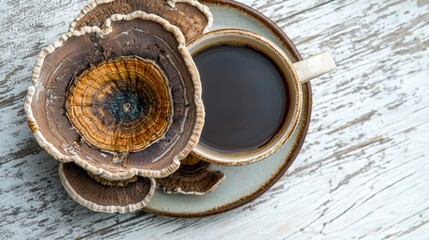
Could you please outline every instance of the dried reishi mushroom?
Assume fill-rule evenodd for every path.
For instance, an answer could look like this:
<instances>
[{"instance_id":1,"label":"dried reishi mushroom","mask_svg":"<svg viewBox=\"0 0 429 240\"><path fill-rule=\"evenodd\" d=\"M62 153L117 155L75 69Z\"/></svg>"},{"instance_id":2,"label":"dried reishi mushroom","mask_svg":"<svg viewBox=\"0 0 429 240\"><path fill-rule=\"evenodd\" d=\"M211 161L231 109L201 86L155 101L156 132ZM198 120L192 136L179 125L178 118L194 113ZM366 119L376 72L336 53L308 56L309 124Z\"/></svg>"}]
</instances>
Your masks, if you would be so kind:
<instances>
[{"instance_id":1,"label":"dried reishi mushroom","mask_svg":"<svg viewBox=\"0 0 429 240\"><path fill-rule=\"evenodd\" d=\"M163 136L170 125L172 112L172 101L167 79L155 62L135 57L121 57L116 59L103 62L87 70L74 80L68 91L65 104L67 115L72 124L86 141L92 146L102 150L116 152L134 152L142 150Z\"/></svg>"},{"instance_id":2,"label":"dried reishi mushroom","mask_svg":"<svg viewBox=\"0 0 429 240\"><path fill-rule=\"evenodd\" d=\"M59 170L60 179L64 187L70 196L78 203L94 211L101 212L110 212L108 213L118 212L123 213L136 211L141 209L147 205L154 193L156 184L153 179L141 177L135 177L132 181L118 182L108 182L109 184L97 181L95 177L88 174L85 170L73 163L61 163Z\"/></svg>"},{"instance_id":3,"label":"dried reishi mushroom","mask_svg":"<svg viewBox=\"0 0 429 240\"><path fill-rule=\"evenodd\" d=\"M36 61L32 78L34 86L29 87L25 107L30 125L39 144L54 157L62 162L73 162L95 175L111 181L123 181L137 175L152 178L166 177L179 168L180 160L187 156L198 142L204 120L204 110L201 99L201 87L198 73L192 58L186 48L184 36L179 29L160 17L138 11L127 15L116 14L106 20L102 29L95 27L86 27L63 35L60 40L42 51ZM145 80L145 74L156 76L150 81ZM147 129L140 124L153 127ZM156 139L151 135L146 133L156 134Z\"/></svg>"},{"instance_id":4,"label":"dried reishi mushroom","mask_svg":"<svg viewBox=\"0 0 429 240\"><path fill-rule=\"evenodd\" d=\"M184 34L187 41L189 41L206 32L212 26L213 18L208 7L195 0L95 0L83 8L80 13L70 25L70 30L78 30L85 26L101 26L107 18L114 14L127 14L139 10L160 16L179 28Z\"/></svg>"},{"instance_id":5,"label":"dried reishi mushroom","mask_svg":"<svg viewBox=\"0 0 429 240\"><path fill-rule=\"evenodd\" d=\"M188 157L181 161L181 165L179 169L174 173L168 177L156 179L157 185L160 188L165 192L171 194L178 193L192 195L204 195L214 191L225 179L224 174L220 171L212 171L208 170L210 163L201 160L196 157L191 153Z\"/></svg>"}]
</instances>

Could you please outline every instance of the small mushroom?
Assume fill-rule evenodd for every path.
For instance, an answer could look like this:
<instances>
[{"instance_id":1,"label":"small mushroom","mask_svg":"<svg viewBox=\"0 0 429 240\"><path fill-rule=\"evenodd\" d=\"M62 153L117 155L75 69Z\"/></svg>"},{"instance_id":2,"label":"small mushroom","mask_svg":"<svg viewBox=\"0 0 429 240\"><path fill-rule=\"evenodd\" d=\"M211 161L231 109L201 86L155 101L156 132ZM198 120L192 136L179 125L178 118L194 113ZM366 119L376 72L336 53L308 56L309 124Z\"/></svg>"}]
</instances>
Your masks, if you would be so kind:
<instances>
[{"instance_id":1,"label":"small mushroom","mask_svg":"<svg viewBox=\"0 0 429 240\"><path fill-rule=\"evenodd\" d=\"M149 13L155 14L167 20L172 24L178 27L184 34L187 41L189 41L207 31L212 26L213 18L208 7L195 0L94 0L82 9L81 12L70 25L70 31L78 30L85 26L101 26L107 18L114 14L127 14L139 10Z\"/></svg>"},{"instance_id":2,"label":"small mushroom","mask_svg":"<svg viewBox=\"0 0 429 240\"><path fill-rule=\"evenodd\" d=\"M201 87L197 70L191 56L186 48L184 36L179 29L160 17L152 14L137 11L127 15L116 14L105 21L103 28L93 27L67 33L57 42L43 50L36 60L32 78L34 86L29 87L26 99L25 108L30 126L39 144L55 158L62 162L73 162L96 176L112 181L123 181L138 176L153 178L167 177L179 168L180 160L187 156L196 145L200 136L204 120L204 110L201 98Z\"/></svg>"},{"instance_id":3,"label":"small mushroom","mask_svg":"<svg viewBox=\"0 0 429 240\"><path fill-rule=\"evenodd\" d=\"M147 205L154 193L156 184L152 178L137 177L124 181L108 181L86 172L85 170L73 163L61 163L59 167L59 173L61 181L68 194L78 203L96 212L110 212L108 213L118 212L122 213L131 212L141 209Z\"/></svg>"},{"instance_id":4,"label":"small mushroom","mask_svg":"<svg viewBox=\"0 0 429 240\"><path fill-rule=\"evenodd\" d=\"M225 179L224 174L220 171L212 171L208 170L210 163L201 160L192 154L181 161L181 165L179 169L174 173L168 177L156 179L157 186L167 193L172 194L178 193L192 195L204 195L214 191Z\"/></svg>"}]
</instances>

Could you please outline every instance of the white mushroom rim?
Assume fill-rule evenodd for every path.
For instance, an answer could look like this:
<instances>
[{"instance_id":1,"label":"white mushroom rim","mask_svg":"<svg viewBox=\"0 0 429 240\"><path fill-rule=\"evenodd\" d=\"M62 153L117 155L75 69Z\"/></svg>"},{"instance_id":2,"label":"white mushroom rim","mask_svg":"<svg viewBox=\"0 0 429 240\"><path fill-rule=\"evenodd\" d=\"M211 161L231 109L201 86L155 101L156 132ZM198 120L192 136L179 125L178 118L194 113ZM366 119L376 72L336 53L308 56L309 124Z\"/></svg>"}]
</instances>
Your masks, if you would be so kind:
<instances>
[{"instance_id":1,"label":"white mushroom rim","mask_svg":"<svg viewBox=\"0 0 429 240\"><path fill-rule=\"evenodd\" d=\"M37 57L33 70L32 81L34 85L29 87L24 106L29 123L32 127L33 132L38 143L42 147L52 156L62 162L73 162L93 174L112 181L120 181L129 179L135 176L139 176L151 178L160 178L168 176L177 170L180 165L180 161L190 153L198 143L204 123L205 112L201 96L202 89L199 74L195 64L191 56L186 47L185 37L178 28L159 16L140 11L136 11L127 15L117 14L113 15L106 20L102 28L96 27L84 27L79 31L71 31L61 36L60 39L44 49ZM186 145L174 158L171 164L160 170L155 170L132 168L122 171L117 172L106 169L95 167L76 154L69 156L63 154L52 144L46 139L39 129L37 122L33 114L31 106L34 97L38 92L38 87L40 87L39 78L45 57L53 52L64 44L69 38L81 36L90 33L96 33L102 37L107 35L112 32L111 23L115 21L130 21L135 19L139 19L153 21L162 25L166 31L173 33L178 43L178 50L183 58L187 68L191 76L194 87L194 102L196 109L196 120L192 134Z\"/></svg>"},{"instance_id":2,"label":"white mushroom rim","mask_svg":"<svg viewBox=\"0 0 429 240\"><path fill-rule=\"evenodd\" d=\"M200 3L196 0L159 0L161 1L165 1L167 5L173 8L175 7L176 3L185 3L190 5L193 6L199 10L205 15L208 22L207 25L204 30L203 33L205 33L209 31L213 24L213 16L208 7ZM69 31L74 31L78 29L75 29L77 22L81 20L84 16L100 5L110 3L115 1L117 0L93 0L93 1L86 5L76 17L72 23L70 25Z\"/></svg>"}]
</instances>

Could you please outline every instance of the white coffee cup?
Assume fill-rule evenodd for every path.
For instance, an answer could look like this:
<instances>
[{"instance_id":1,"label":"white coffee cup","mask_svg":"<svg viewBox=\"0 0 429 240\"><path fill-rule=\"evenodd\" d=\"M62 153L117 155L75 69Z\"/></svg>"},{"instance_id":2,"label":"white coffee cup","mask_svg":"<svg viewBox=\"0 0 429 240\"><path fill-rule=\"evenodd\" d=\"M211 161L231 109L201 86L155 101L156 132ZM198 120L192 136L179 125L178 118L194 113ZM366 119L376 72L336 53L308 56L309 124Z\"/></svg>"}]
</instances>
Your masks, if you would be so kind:
<instances>
[{"instance_id":1,"label":"white coffee cup","mask_svg":"<svg viewBox=\"0 0 429 240\"><path fill-rule=\"evenodd\" d=\"M299 62L293 63L281 49L273 43L260 35L248 31L237 29L224 29L213 31L205 34L189 43L188 48L192 56L194 56L207 48L223 45L227 45L244 46L249 47L268 57L277 66L287 83L289 97L290 101L288 111L279 129L266 144L254 150L238 152L227 153L206 147L202 144L198 144L194 150L194 154L204 160L210 162L225 165L235 166L253 163L268 157L281 148L290 138L297 126L298 120L303 107L303 96L301 84L330 71L335 68L334 60L329 52L324 52Z\"/></svg>"}]
</instances>

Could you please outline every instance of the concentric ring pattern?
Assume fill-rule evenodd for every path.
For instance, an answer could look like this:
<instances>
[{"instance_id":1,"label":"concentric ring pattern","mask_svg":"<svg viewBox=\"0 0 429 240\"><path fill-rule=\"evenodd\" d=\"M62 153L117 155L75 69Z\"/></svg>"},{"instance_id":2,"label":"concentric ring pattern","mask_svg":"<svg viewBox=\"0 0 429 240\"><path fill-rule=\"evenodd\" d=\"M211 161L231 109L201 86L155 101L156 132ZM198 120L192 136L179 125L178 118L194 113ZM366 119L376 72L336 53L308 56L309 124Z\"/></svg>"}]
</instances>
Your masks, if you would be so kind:
<instances>
[{"instance_id":1,"label":"concentric ring pattern","mask_svg":"<svg viewBox=\"0 0 429 240\"><path fill-rule=\"evenodd\" d=\"M164 135L171 121L172 109L170 90L165 75L153 61L146 60L135 57L123 57L103 62L87 70L74 81L68 92L66 100L66 111L69 119L73 125L90 145L102 150L116 152L133 152L142 150Z\"/></svg>"}]
</instances>

